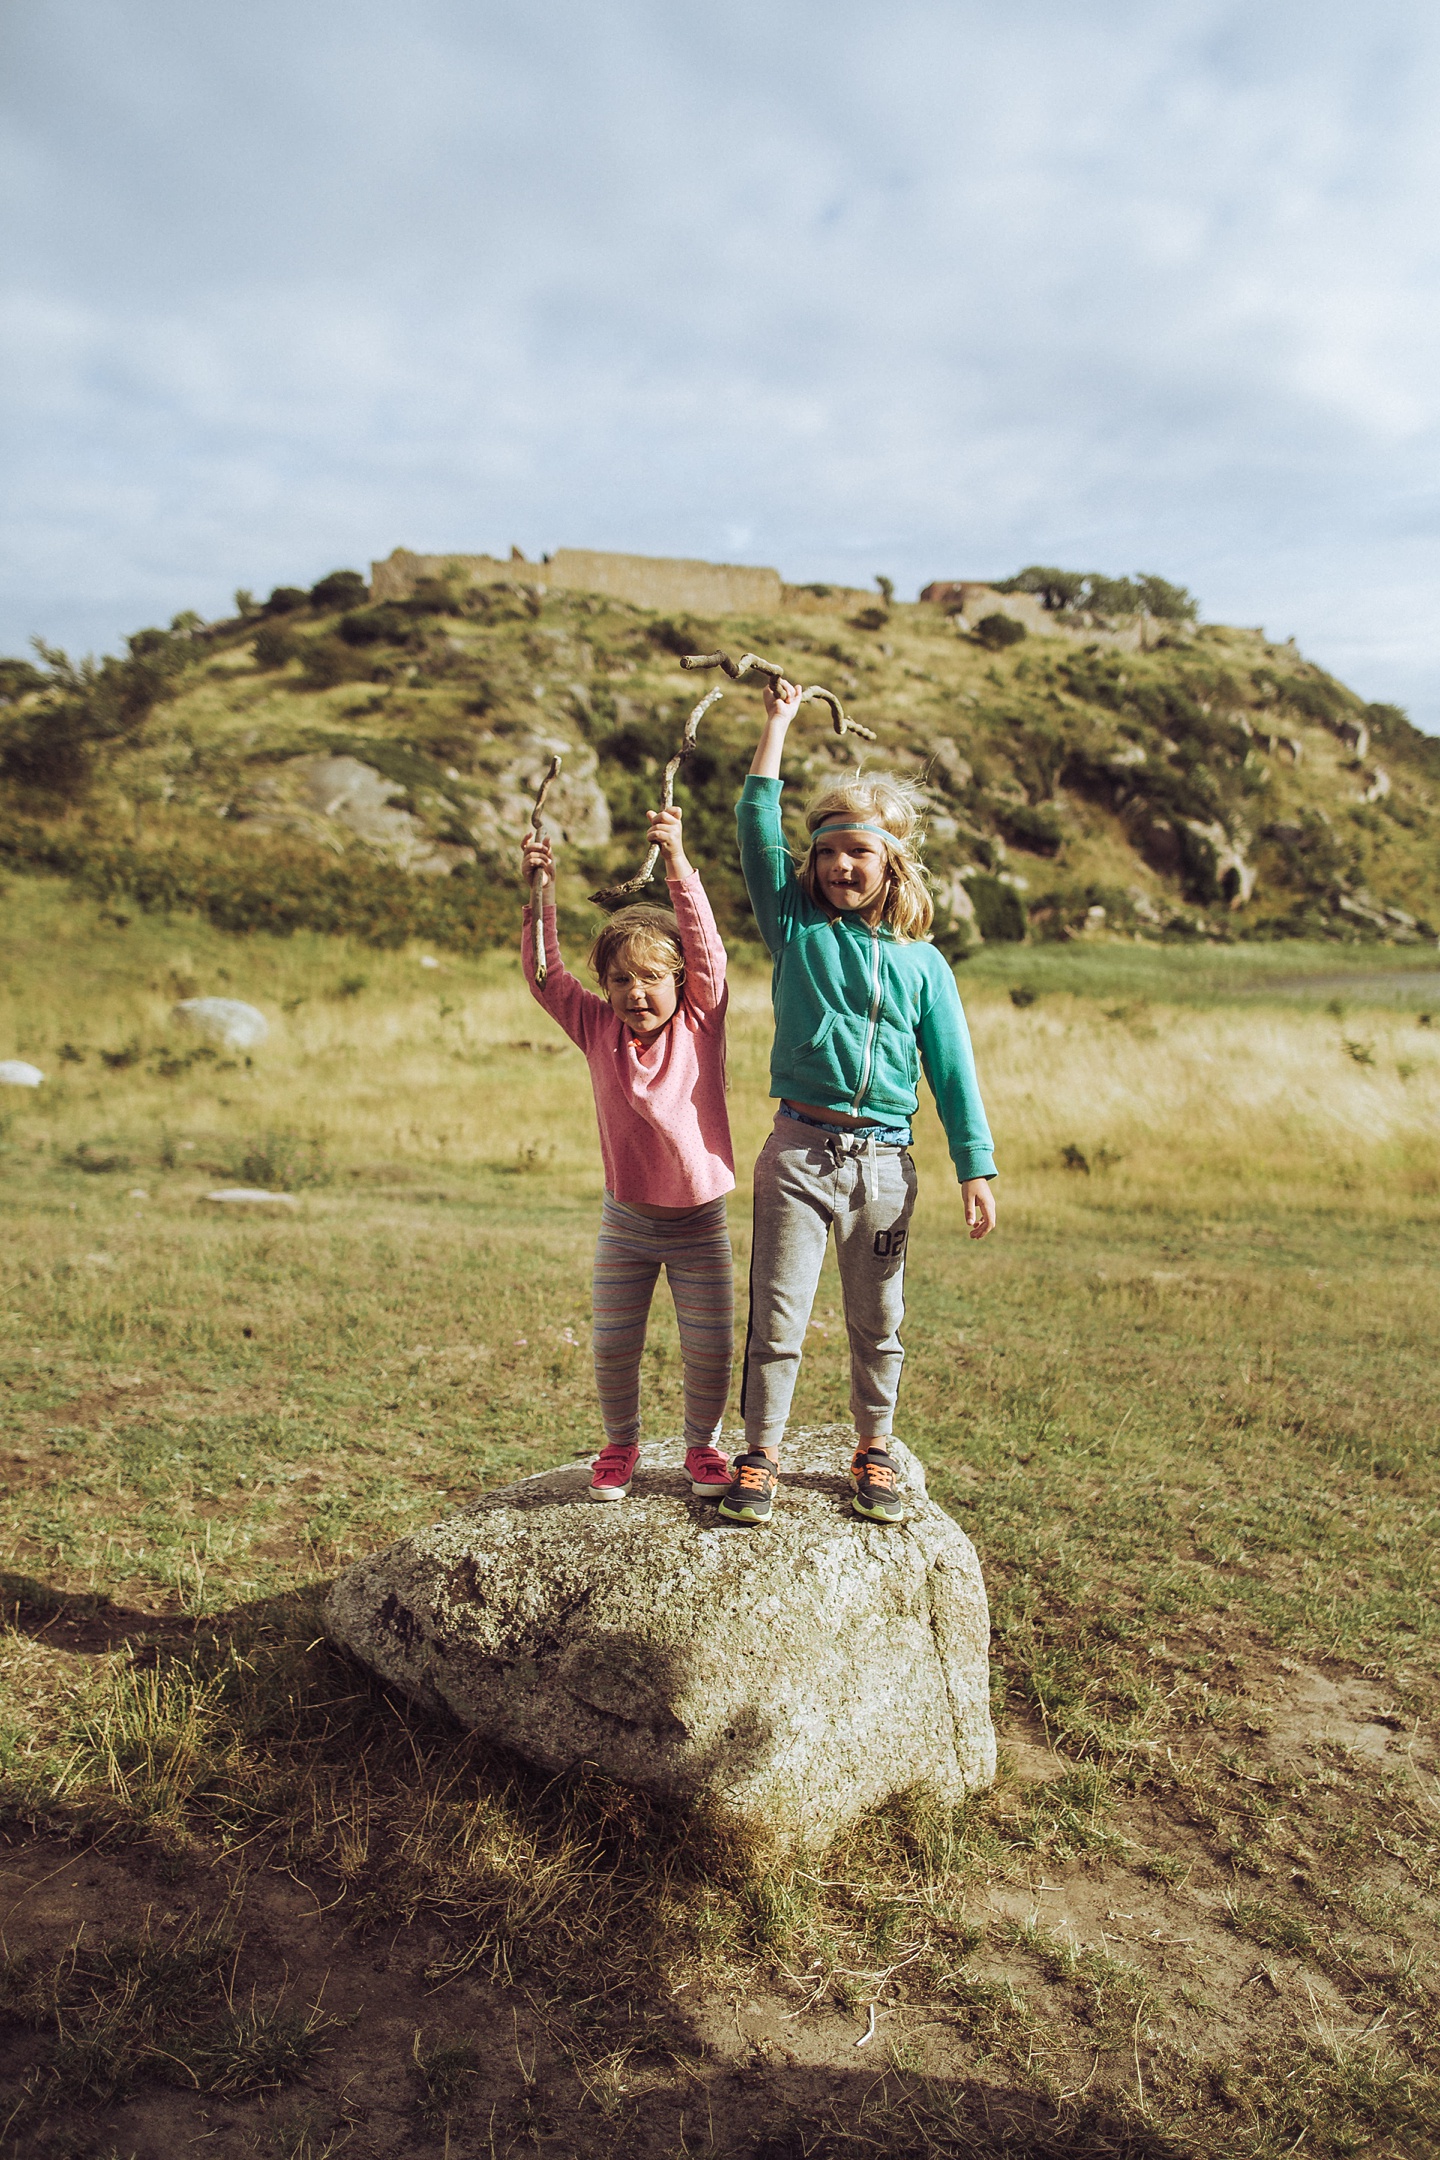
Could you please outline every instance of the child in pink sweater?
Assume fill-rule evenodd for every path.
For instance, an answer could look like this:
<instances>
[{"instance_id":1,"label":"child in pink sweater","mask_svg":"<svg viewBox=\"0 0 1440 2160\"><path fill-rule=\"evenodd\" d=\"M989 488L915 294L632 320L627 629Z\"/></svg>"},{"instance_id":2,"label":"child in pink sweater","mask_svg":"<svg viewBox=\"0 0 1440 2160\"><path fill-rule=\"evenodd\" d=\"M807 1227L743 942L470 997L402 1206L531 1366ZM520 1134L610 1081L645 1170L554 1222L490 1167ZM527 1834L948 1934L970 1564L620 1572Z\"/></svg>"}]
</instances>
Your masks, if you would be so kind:
<instances>
[{"instance_id":1,"label":"child in pink sweater","mask_svg":"<svg viewBox=\"0 0 1440 2160\"><path fill-rule=\"evenodd\" d=\"M523 854L525 875L542 870L546 981L535 982L533 910L523 911L522 962L533 996L587 1055L606 1180L593 1286L595 1373L607 1442L594 1463L590 1496L604 1502L627 1497L639 1454L639 1374L650 1304L663 1265L674 1300L682 1350L687 1471L694 1494L717 1496L729 1486L729 1462L716 1446L730 1381L733 1346L733 1277L725 1198L735 1183L725 1092L726 955L699 877L685 856L679 809L650 813L650 839L661 851L674 912L643 903L613 915L592 946L589 962L602 994L591 992L563 968L556 931L551 844L527 834Z\"/></svg>"}]
</instances>

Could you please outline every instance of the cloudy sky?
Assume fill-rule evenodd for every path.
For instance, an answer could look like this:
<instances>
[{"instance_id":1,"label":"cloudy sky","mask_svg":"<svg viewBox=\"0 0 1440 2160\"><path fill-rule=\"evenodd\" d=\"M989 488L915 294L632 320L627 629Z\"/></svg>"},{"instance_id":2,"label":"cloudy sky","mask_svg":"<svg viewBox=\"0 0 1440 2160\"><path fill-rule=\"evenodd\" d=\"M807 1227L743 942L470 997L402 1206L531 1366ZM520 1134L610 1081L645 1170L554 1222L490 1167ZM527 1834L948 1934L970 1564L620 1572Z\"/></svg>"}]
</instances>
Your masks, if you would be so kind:
<instances>
[{"instance_id":1,"label":"cloudy sky","mask_svg":"<svg viewBox=\"0 0 1440 2160\"><path fill-rule=\"evenodd\" d=\"M1023 9L945 0L548 0L540 7L481 0L7 0L0 13L5 488L0 496L0 650L23 651L29 634L97 650L186 606L220 614L238 584L263 592L408 545L429 550L596 546L776 564L789 578L892 576L905 595L933 576L999 575L1030 561L1167 575L1193 588L1211 619L1258 623L1440 731L1440 214L1440 12L1418 0L1032 0Z\"/></svg>"}]
</instances>

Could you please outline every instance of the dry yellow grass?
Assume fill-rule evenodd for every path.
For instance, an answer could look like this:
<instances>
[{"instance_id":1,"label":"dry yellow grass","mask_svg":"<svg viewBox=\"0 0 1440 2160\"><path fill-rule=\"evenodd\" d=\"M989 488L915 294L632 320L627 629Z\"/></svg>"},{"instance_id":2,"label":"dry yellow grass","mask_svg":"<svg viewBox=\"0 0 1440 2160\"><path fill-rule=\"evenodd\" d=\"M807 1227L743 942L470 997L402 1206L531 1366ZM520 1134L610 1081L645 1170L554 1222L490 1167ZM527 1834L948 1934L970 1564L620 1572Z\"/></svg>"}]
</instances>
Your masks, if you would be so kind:
<instances>
[{"instance_id":1,"label":"dry yellow grass","mask_svg":"<svg viewBox=\"0 0 1440 2160\"><path fill-rule=\"evenodd\" d=\"M275 1130L320 1137L336 1164L512 1165L530 1147L557 1171L598 1185L598 1164L584 1063L528 995L511 954L463 958L352 952L320 938L234 942L205 931L148 921L96 930L93 908L64 900L60 886L29 885L11 973L0 989L0 1054L34 1059L50 1076L35 1096L5 1091L13 1136L65 1149L120 1136L158 1147L162 1133L204 1133L236 1143ZM1222 1208L1228 1194L1337 1197L1381 1175L1396 1204L1440 1190L1440 1033L1384 1005L1342 1016L1276 1004L1194 1006L1055 995L1018 1010L1003 993L985 985L965 994L1007 1201L1025 1202L1030 1173L1050 1170L1068 1146L1131 1198L1171 1191L1182 1163L1189 1191ZM196 992L246 997L265 1010L273 1033L251 1064L203 1065L158 1083L144 1053L187 1043L170 1016L177 996ZM770 1025L767 979L744 971L732 983L732 1115L742 1173L768 1122L766 1071ZM944 1157L928 1109L922 1117L922 1169L944 1177ZM134 1044L137 1063L112 1070L102 1060ZM60 1057L65 1043L85 1052L83 1064Z\"/></svg>"}]
</instances>

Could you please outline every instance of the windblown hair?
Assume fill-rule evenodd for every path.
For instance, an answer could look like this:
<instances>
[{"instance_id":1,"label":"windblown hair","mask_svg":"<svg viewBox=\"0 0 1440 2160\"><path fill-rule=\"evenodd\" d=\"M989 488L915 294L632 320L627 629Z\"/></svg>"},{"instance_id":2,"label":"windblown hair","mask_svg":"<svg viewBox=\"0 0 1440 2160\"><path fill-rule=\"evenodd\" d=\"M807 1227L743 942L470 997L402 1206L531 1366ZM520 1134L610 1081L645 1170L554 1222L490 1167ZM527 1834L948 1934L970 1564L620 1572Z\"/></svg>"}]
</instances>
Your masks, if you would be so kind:
<instances>
[{"instance_id":1,"label":"windblown hair","mask_svg":"<svg viewBox=\"0 0 1440 2160\"><path fill-rule=\"evenodd\" d=\"M597 936L589 953L589 967L603 989L613 966L655 966L684 980L684 959L677 919L672 911L643 901L617 910Z\"/></svg>"},{"instance_id":2,"label":"windblown hair","mask_svg":"<svg viewBox=\"0 0 1440 2160\"><path fill-rule=\"evenodd\" d=\"M919 791L906 781L882 774L858 777L824 791L813 799L806 811L806 825L813 838L797 872L802 889L820 907L826 904L817 879L815 832L818 825L842 816L883 827L882 839L888 859L888 883L881 917L899 939L922 940L929 934L935 910L916 851L922 830Z\"/></svg>"}]
</instances>

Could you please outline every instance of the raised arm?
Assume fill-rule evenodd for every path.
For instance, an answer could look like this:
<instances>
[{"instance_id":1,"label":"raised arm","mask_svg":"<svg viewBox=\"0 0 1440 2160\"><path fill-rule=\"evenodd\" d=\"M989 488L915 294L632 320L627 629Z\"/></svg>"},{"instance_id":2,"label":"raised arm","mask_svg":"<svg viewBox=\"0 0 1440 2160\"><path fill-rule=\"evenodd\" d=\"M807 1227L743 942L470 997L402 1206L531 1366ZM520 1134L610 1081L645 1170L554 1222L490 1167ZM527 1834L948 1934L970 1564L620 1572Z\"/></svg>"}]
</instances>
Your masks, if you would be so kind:
<instances>
[{"instance_id":1,"label":"raised arm","mask_svg":"<svg viewBox=\"0 0 1440 2160\"><path fill-rule=\"evenodd\" d=\"M683 813L677 805L649 814L649 839L661 851L670 898L675 910L685 960L687 1001L697 1014L711 1014L723 1005L725 996L726 952L698 873L689 862L683 843Z\"/></svg>"},{"instance_id":2,"label":"raised arm","mask_svg":"<svg viewBox=\"0 0 1440 2160\"><path fill-rule=\"evenodd\" d=\"M523 846L522 865L528 885L537 871L544 874L540 884L542 923L536 925L532 904L525 905L522 918L522 967L532 995L578 1046L586 1050L594 1024L610 1012L607 1003L589 990L565 969L558 941L552 851L549 839L537 839L533 832L527 835ZM546 971L543 983L538 982L535 964L536 936L543 934Z\"/></svg>"}]
</instances>

